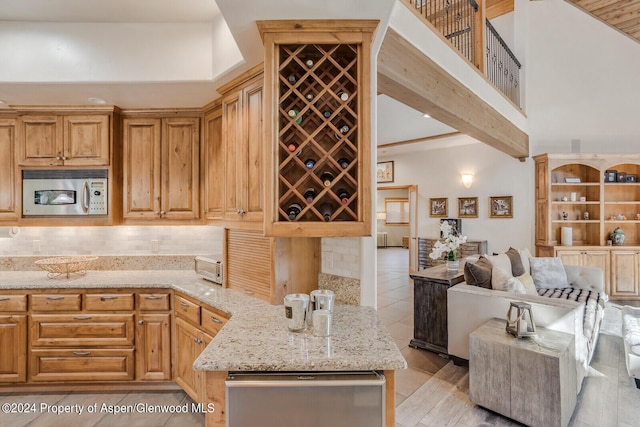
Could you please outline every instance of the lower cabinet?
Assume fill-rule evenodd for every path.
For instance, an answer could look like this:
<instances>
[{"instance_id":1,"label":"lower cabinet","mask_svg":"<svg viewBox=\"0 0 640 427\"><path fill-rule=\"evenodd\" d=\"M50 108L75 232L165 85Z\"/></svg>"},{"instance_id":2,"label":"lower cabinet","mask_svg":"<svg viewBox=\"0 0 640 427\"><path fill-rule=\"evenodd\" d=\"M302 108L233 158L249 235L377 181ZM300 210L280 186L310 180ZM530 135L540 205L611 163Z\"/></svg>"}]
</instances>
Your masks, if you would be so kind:
<instances>
[{"instance_id":1,"label":"lower cabinet","mask_svg":"<svg viewBox=\"0 0 640 427\"><path fill-rule=\"evenodd\" d=\"M556 249L555 253L557 257L561 258L563 264L568 265L575 265L591 267L596 267L602 269L604 273L605 288L605 292L609 293L610 283L610 254L608 250L588 249L589 250L571 249Z\"/></svg>"},{"instance_id":2,"label":"lower cabinet","mask_svg":"<svg viewBox=\"0 0 640 427\"><path fill-rule=\"evenodd\" d=\"M175 380L192 399L197 402L202 402L204 398L204 376L202 372L193 369L193 364L196 359L212 339L212 337L178 317L176 320L176 376Z\"/></svg>"},{"instance_id":3,"label":"lower cabinet","mask_svg":"<svg viewBox=\"0 0 640 427\"><path fill-rule=\"evenodd\" d=\"M640 277L640 251L634 250L615 250L611 252L611 273L610 296L615 299L637 299L640 295L638 281Z\"/></svg>"},{"instance_id":4,"label":"lower cabinet","mask_svg":"<svg viewBox=\"0 0 640 427\"><path fill-rule=\"evenodd\" d=\"M171 314L166 313L152 314L139 314L136 327L136 379L141 380L171 380Z\"/></svg>"},{"instance_id":5,"label":"lower cabinet","mask_svg":"<svg viewBox=\"0 0 640 427\"><path fill-rule=\"evenodd\" d=\"M26 381L26 376L27 334L27 315L0 315L0 383L9 383L22 382Z\"/></svg>"},{"instance_id":6,"label":"lower cabinet","mask_svg":"<svg viewBox=\"0 0 640 427\"><path fill-rule=\"evenodd\" d=\"M29 360L29 377L31 381L38 382L44 381L48 382L75 381L85 382L102 381L129 381L134 379L134 349L79 348L75 349L56 349L31 348Z\"/></svg>"}]
</instances>

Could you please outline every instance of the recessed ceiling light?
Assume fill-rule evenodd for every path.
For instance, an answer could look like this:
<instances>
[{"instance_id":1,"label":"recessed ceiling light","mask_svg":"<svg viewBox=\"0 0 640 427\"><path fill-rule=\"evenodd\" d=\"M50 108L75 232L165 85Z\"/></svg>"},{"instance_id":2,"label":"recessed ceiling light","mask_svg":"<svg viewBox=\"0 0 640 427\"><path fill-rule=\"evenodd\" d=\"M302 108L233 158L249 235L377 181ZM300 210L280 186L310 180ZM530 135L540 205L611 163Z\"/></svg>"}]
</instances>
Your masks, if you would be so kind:
<instances>
[{"instance_id":1,"label":"recessed ceiling light","mask_svg":"<svg viewBox=\"0 0 640 427\"><path fill-rule=\"evenodd\" d=\"M424 118L431 118L431 116L429 114L425 113L423 115Z\"/></svg>"},{"instance_id":2,"label":"recessed ceiling light","mask_svg":"<svg viewBox=\"0 0 640 427\"><path fill-rule=\"evenodd\" d=\"M90 97L89 96L88 101L95 104L106 104L106 102L104 99L96 97Z\"/></svg>"}]
</instances>

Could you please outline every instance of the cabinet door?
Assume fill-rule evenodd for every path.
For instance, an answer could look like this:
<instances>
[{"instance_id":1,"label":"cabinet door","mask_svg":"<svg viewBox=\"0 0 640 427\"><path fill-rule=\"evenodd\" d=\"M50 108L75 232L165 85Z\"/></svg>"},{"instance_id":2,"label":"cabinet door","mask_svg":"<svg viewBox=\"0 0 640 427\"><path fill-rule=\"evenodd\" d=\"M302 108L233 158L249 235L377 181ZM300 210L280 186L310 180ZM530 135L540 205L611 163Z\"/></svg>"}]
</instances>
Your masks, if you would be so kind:
<instances>
[{"instance_id":1,"label":"cabinet door","mask_svg":"<svg viewBox=\"0 0 640 427\"><path fill-rule=\"evenodd\" d=\"M17 179L16 162L15 127L15 120L0 120L0 219L6 220L17 219L19 215L18 210L19 210L16 196L17 192L16 179Z\"/></svg>"},{"instance_id":2,"label":"cabinet door","mask_svg":"<svg viewBox=\"0 0 640 427\"><path fill-rule=\"evenodd\" d=\"M605 292L609 292L611 271L610 262L611 257L609 251L604 250L600 251L596 250L589 250L583 252L582 265L589 267L596 267L601 269L604 273L604 286Z\"/></svg>"},{"instance_id":3,"label":"cabinet door","mask_svg":"<svg viewBox=\"0 0 640 427\"><path fill-rule=\"evenodd\" d=\"M561 249L563 250L556 250L556 256L559 257L564 265L575 265L577 266L582 265L582 256L581 251L577 250L567 250Z\"/></svg>"},{"instance_id":4,"label":"cabinet door","mask_svg":"<svg viewBox=\"0 0 640 427\"><path fill-rule=\"evenodd\" d=\"M189 118L171 118L163 119L162 140L161 174L162 178L161 217L168 219L194 219L199 218L199 118L187 117Z\"/></svg>"},{"instance_id":5,"label":"cabinet door","mask_svg":"<svg viewBox=\"0 0 640 427\"><path fill-rule=\"evenodd\" d=\"M37 116L22 116L18 118L19 152L19 165L24 166L47 166L62 165L63 145L62 118L54 115L44 116Z\"/></svg>"},{"instance_id":6,"label":"cabinet door","mask_svg":"<svg viewBox=\"0 0 640 427\"><path fill-rule=\"evenodd\" d=\"M170 331L171 317L170 313L162 313L160 314L142 314L138 316L138 322L136 332L136 369L137 373L136 378L140 380L171 380L171 335Z\"/></svg>"},{"instance_id":7,"label":"cabinet door","mask_svg":"<svg viewBox=\"0 0 640 427\"><path fill-rule=\"evenodd\" d=\"M192 368L193 363L201 351L199 332L197 328L189 324L181 319L177 318L175 322L175 346L176 368L176 376L175 380L190 397L196 401L199 397L199 392L201 379L199 373Z\"/></svg>"},{"instance_id":8,"label":"cabinet door","mask_svg":"<svg viewBox=\"0 0 640 427\"><path fill-rule=\"evenodd\" d=\"M243 141L241 155L241 172L246 184L242 186L241 207L245 212L241 218L246 221L263 221L264 198L264 185L263 162L264 152L262 120L263 116L263 88L262 79L243 89Z\"/></svg>"},{"instance_id":9,"label":"cabinet door","mask_svg":"<svg viewBox=\"0 0 640 427\"><path fill-rule=\"evenodd\" d=\"M0 317L0 347L3 351L0 351L0 383L11 382L26 382L27 335L27 320L25 315L4 315Z\"/></svg>"},{"instance_id":10,"label":"cabinet door","mask_svg":"<svg viewBox=\"0 0 640 427\"><path fill-rule=\"evenodd\" d=\"M638 297L638 265L639 255L634 251L616 250L611 252L611 288L610 295L613 297Z\"/></svg>"},{"instance_id":11,"label":"cabinet door","mask_svg":"<svg viewBox=\"0 0 640 427\"><path fill-rule=\"evenodd\" d=\"M64 165L83 166L100 166L109 164L110 144L109 119L109 115L75 115L64 117L64 148L63 153Z\"/></svg>"},{"instance_id":12,"label":"cabinet door","mask_svg":"<svg viewBox=\"0 0 640 427\"><path fill-rule=\"evenodd\" d=\"M147 219L158 218L160 214L160 163L161 123L160 119L143 118L139 119L125 119L123 123L124 127L123 141L124 161L124 170L123 174L124 186L124 218Z\"/></svg>"},{"instance_id":13,"label":"cabinet door","mask_svg":"<svg viewBox=\"0 0 640 427\"><path fill-rule=\"evenodd\" d=\"M224 98L222 104L222 137L224 141L226 154L225 171L226 178L225 187L224 212L224 219L227 221L236 221L241 219L241 202L239 198L239 192L246 184L242 176L239 159L243 154L241 127L241 106L240 93L238 92Z\"/></svg>"},{"instance_id":14,"label":"cabinet door","mask_svg":"<svg viewBox=\"0 0 640 427\"><path fill-rule=\"evenodd\" d=\"M202 161L201 166L204 172L203 213L206 219L215 220L222 220L224 215L224 204L226 187L225 172L226 155L222 135L222 109L219 108L205 115L204 132L204 137L201 145L202 149Z\"/></svg>"}]
</instances>

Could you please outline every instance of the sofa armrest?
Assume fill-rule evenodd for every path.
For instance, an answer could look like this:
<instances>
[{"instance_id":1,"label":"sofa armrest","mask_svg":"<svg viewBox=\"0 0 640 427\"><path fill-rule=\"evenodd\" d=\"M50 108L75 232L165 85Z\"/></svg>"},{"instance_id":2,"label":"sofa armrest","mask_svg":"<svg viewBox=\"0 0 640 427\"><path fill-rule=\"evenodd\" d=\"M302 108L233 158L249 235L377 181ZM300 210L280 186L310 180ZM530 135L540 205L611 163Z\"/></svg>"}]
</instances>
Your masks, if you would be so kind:
<instances>
[{"instance_id":1,"label":"sofa armrest","mask_svg":"<svg viewBox=\"0 0 640 427\"><path fill-rule=\"evenodd\" d=\"M585 290L589 290L601 293L604 293L604 273L602 269L596 267L592 267L571 265L564 265L565 271L567 274L568 281L571 287Z\"/></svg>"}]
</instances>

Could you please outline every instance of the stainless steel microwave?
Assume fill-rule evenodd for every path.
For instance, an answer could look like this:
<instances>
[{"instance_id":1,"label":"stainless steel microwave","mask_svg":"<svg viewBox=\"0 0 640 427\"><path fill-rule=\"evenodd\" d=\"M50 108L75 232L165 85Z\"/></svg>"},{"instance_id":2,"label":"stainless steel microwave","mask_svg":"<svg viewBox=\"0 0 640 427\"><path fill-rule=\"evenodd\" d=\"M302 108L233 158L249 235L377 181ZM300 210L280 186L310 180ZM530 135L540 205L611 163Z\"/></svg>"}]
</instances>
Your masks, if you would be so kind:
<instances>
[{"instance_id":1,"label":"stainless steel microwave","mask_svg":"<svg viewBox=\"0 0 640 427\"><path fill-rule=\"evenodd\" d=\"M23 216L27 217L38 216L69 216L108 215L108 169L84 169L82 170L24 170L22 178L22 198Z\"/></svg>"}]
</instances>

